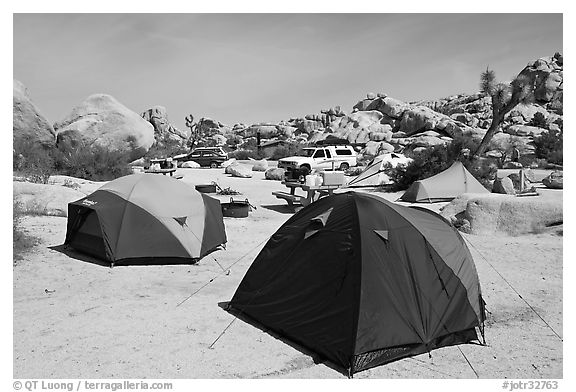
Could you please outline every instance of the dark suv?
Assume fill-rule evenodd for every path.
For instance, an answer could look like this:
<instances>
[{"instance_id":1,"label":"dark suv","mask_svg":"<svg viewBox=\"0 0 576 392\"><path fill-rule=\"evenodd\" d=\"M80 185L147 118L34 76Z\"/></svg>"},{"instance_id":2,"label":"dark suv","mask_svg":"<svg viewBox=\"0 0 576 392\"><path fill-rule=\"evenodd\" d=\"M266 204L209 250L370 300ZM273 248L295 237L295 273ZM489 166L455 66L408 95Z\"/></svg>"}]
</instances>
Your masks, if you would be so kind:
<instances>
[{"instance_id":1,"label":"dark suv","mask_svg":"<svg viewBox=\"0 0 576 392\"><path fill-rule=\"evenodd\" d=\"M187 154L180 155L174 158L181 162L189 161L193 161L197 163L201 166L206 167L216 168L228 159L226 152L222 148L218 147L204 147L200 148L197 148Z\"/></svg>"}]
</instances>

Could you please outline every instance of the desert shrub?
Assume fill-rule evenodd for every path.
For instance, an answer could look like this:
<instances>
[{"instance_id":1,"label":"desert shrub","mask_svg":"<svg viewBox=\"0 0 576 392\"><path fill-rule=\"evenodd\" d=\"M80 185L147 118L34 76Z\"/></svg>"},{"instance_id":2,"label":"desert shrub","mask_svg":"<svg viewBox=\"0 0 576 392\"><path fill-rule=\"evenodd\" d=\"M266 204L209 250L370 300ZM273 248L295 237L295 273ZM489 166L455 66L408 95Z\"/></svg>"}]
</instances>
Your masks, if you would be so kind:
<instances>
[{"instance_id":1,"label":"desert shrub","mask_svg":"<svg viewBox=\"0 0 576 392\"><path fill-rule=\"evenodd\" d=\"M148 151L144 156L144 158L165 158L172 157L176 155L188 152L188 148L183 147L181 143L173 142L167 142L165 143L155 143Z\"/></svg>"},{"instance_id":2,"label":"desert shrub","mask_svg":"<svg viewBox=\"0 0 576 392\"><path fill-rule=\"evenodd\" d=\"M354 167L350 167L347 171L346 169L345 173L348 176L357 176L361 174L366 168L366 166L358 166ZM391 169L391 164L390 167ZM386 167L385 170L386 172Z\"/></svg>"},{"instance_id":3,"label":"desert shrub","mask_svg":"<svg viewBox=\"0 0 576 392\"><path fill-rule=\"evenodd\" d=\"M65 179L64 184L63 182L62 186L77 190L78 190L81 188L80 184L77 183L72 180L69 179Z\"/></svg>"},{"instance_id":4,"label":"desert shrub","mask_svg":"<svg viewBox=\"0 0 576 392\"><path fill-rule=\"evenodd\" d=\"M498 166L495 159L480 159L476 160L470 159L463 159L462 162L466 168L487 190L491 191L493 182L496 177Z\"/></svg>"},{"instance_id":5,"label":"desert shrub","mask_svg":"<svg viewBox=\"0 0 576 392\"><path fill-rule=\"evenodd\" d=\"M492 140L489 145L489 149L498 151L503 155L499 158L493 160L498 166L498 168L502 168L507 161L511 158L513 149L517 148L521 151L525 148L523 147L525 143L522 138L514 135L509 135L509 137L507 138L496 140ZM525 167L530 167L536 160L536 156L531 153L522 153L518 161Z\"/></svg>"},{"instance_id":6,"label":"desert shrub","mask_svg":"<svg viewBox=\"0 0 576 392\"><path fill-rule=\"evenodd\" d=\"M410 154L413 161L406 165L397 165L394 169L390 169L389 175L394 184L391 187L393 191L399 191L407 189L413 182L427 178L441 172L449 167L448 158L448 149L444 146L434 146L416 154Z\"/></svg>"},{"instance_id":7,"label":"desert shrub","mask_svg":"<svg viewBox=\"0 0 576 392\"><path fill-rule=\"evenodd\" d=\"M54 150L55 160L55 168L58 173L70 176L96 181L111 180L126 175L131 174L132 170L128 164L127 159L121 151L111 151L104 147L96 145L90 146L82 143L73 145L66 143L60 143L57 149Z\"/></svg>"},{"instance_id":8,"label":"desert shrub","mask_svg":"<svg viewBox=\"0 0 576 392\"><path fill-rule=\"evenodd\" d=\"M232 135L227 137L227 141L226 145L230 148L232 149L236 149L238 145L240 145L241 144L243 140L241 136L237 135Z\"/></svg>"},{"instance_id":9,"label":"desert shrub","mask_svg":"<svg viewBox=\"0 0 576 392\"><path fill-rule=\"evenodd\" d=\"M548 161L551 163L559 165L563 165L563 151L561 150L557 151L555 151L550 153L548 157Z\"/></svg>"},{"instance_id":10,"label":"desert shrub","mask_svg":"<svg viewBox=\"0 0 576 392\"><path fill-rule=\"evenodd\" d=\"M303 146L300 144L286 144L288 145L278 147L274 149L270 157L270 159L274 160L278 160L286 157L302 155L303 151Z\"/></svg>"},{"instance_id":11,"label":"desert shrub","mask_svg":"<svg viewBox=\"0 0 576 392\"><path fill-rule=\"evenodd\" d=\"M533 168L546 168L546 167L548 164L547 160L545 159L540 158L536 158L530 167Z\"/></svg>"},{"instance_id":12,"label":"desert shrub","mask_svg":"<svg viewBox=\"0 0 576 392\"><path fill-rule=\"evenodd\" d=\"M553 124L559 125L558 126L562 131L563 129L563 117L560 117L556 118L553 122Z\"/></svg>"},{"instance_id":13,"label":"desert shrub","mask_svg":"<svg viewBox=\"0 0 576 392\"><path fill-rule=\"evenodd\" d=\"M448 149L444 146L438 145L411 156L412 160L408 165L399 165L395 168L390 170L389 178L394 182L391 188L394 191L406 190L413 182L430 177L448 168L453 161L448 162Z\"/></svg>"},{"instance_id":14,"label":"desert shrub","mask_svg":"<svg viewBox=\"0 0 576 392\"><path fill-rule=\"evenodd\" d=\"M543 132L540 136L534 138L535 152L537 158L546 159L548 162L560 165L563 165L563 131L549 130L547 132Z\"/></svg>"},{"instance_id":15,"label":"desert shrub","mask_svg":"<svg viewBox=\"0 0 576 392\"><path fill-rule=\"evenodd\" d=\"M13 264L16 265L18 261L22 260L25 253L38 243L38 239L24 232L21 225L21 221L24 215L24 212L21 204L14 197L13 202Z\"/></svg>"},{"instance_id":16,"label":"desert shrub","mask_svg":"<svg viewBox=\"0 0 576 392\"><path fill-rule=\"evenodd\" d=\"M258 145L257 139L254 137L250 137L248 138L243 140L241 144L237 145L239 149L248 150L256 150Z\"/></svg>"},{"instance_id":17,"label":"desert shrub","mask_svg":"<svg viewBox=\"0 0 576 392\"><path fill-rule=\"evenodd\" d=\"M55 164L54 159L51 153L51 148L40 144L30 139L16 139L13 145L13 170L25 177L30 181L37 183L47 183L50 176L55 171Z\"/></svg>"},{"instance_id":18,"label":"desert shrub","mask_svg":"<svg viewBox=\"0 0 576 392\"><path fill-rule=\"evenodd\" d=\"M202 139L197 142L197 145L195 145L195 149L197 147L215 147L219 144L218 143L215 139L211 138L205 138L207 139Z\"/></svg>"},{"instance_id":19,"label":"desert shrub","mask_svg":"<svg viewBox=\"0 0 576 392\"><path fill-rule=\"evenodd\" d=\"M535 154L522 154L519 159L519 163L524 167L532 167L538 159L537 158Z\"/></svg>"},{"instance_id":20,"label":"desert shrub","mask_svg":"<svg viewBox=\"0 0 576 392\"><path fill-rule=\"evenodd\" d=\"M229 158L234 158L238 160L246 160L250 158L255 159L261 159L264 157L255 150L250 150L240 149L229 153Z\"/></svg>"},{"instance_id":21,"label":"desert shrub","mask_svg":"<svg viewBox=\"0 0 576 392\"><path fill-rule=\"evenodd\" d=\"M21 203L17 201L15 197L13 199L13 228L14 240L16 240L16 238L19 234L19 229L21 221L23 215L22 210Z\"/></svg>"},{"instance_id":22,"label":"desert shrub","mask_svg":"<svg viewBox=\"0 0 576 392\"><path fill-rule=\"evenodd\" d=\"M128 163L131 157L127 158L123 152L117 151L110 151L105 147L80 143L76 141L62 141L55 147L44 146L30 139L14 140L13 151L13 170L25 177L30 181L38 183L47 183L50 176L54 174L62 174L96 181L113 179L133 173Z\"/></svg>"},{"instance_id":23,"label":"desert shrub","mask_svg":"<svg viewBox=\"0 0 576 392\"><path fill-rule=\"evenodd\" d=\"M389 176L393 183L391 187L391 191L399 191L407 189L413 182L427 178L439 173L447 169L457 160L461 161L468 171L486 187L491 190L491 182L495 177L497 169L496 163L490 159L474 159L470 153L471 151L475 151L477 144L472 140L465 138L454 138L452 142L445 146L443 145L434 146L417 154L411 154L413 161L406 165L400 165L395 168L389 170Z\"/></svg>"},{"instance_id":24,"label":"desert shrub","mask_svg":"<svg viewBox=\"0 0 576 392\"><path fill-rule=\"evenodd\" d=\"M529 121L528 125L543 128L548 128L548 126L544 114L540 112L536 112L533 116L531 120Z\"/></svg>"}]
</instances>

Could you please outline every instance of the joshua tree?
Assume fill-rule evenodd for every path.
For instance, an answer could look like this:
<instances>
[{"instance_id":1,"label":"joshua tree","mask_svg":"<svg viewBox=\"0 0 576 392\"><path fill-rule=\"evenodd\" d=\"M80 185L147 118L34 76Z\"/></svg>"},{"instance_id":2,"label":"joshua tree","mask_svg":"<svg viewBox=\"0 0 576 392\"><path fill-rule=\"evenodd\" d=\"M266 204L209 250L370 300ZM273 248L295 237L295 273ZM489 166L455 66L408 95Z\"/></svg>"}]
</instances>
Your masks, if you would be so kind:
<instances>
[{"instance_id":1,"label":"joshua tree","mask_svg":"<svg viewBox=\"0 0 576 392\"><path fill-rule=\"evenodd\" d=\"M475 158L481 156L486 150L491 140L498 130L506 114L519 104L529 102L533 99L534 87L534 80L526 72L522 72L508 84L496 82L495 72L487 68L481 75L481 93L491 97L492 113L492 121L490 126L474 154Z\"/></svg>"},{"instance_id":2,"label":"joshua tree","mask_svg":"<svg viewBox=\"0 0 576 392\"><path fill-rule=\"evenodd\" d=\"M198 124L194 122L194 117L191 113L189 116L185 117L185 124L190 130L190 136L188 142L189 147L194 147L195 142L196 144L196 139L198 135L198 128L197 126Z\"/></svg>"}]
</instances>

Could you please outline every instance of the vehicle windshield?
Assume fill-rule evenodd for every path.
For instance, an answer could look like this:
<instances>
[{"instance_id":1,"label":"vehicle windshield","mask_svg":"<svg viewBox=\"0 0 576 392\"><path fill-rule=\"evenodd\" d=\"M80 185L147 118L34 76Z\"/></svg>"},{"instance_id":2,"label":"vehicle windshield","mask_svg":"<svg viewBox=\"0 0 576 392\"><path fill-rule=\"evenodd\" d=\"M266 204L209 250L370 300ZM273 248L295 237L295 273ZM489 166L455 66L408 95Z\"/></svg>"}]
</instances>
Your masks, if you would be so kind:
<instances>
[{"instance_id":1,"label":"vehicle windshield","mask_svg":"<svg viewBox=\"0 0 576 392\"><path fill-rule=\"evenodd\" d=\"M314 153L317 150L313 149L304 149L304 155L307 157L312 157Z\"/></svg>"}]
</instances>

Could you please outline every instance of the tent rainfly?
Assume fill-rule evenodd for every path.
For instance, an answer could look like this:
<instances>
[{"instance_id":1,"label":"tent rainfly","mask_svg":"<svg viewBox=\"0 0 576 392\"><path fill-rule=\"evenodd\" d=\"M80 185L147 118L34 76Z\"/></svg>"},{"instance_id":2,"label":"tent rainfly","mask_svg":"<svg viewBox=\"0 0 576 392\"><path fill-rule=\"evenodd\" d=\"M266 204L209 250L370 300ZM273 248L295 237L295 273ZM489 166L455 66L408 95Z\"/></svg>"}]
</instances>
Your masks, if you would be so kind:
<instances>
[{"instance_id":1,"label":"tent rainfly","mask_svg":"<svg viewBox=\"0 0 576 392\"><path fill-rule=\"evenodd\" d=\"M401 154L391 153L375 157L358 176L351 180L347 185L347 187L361 187L385 185L391 182L385 170L388 163L393 168L401 164L405 165L411 162L413 160Z\"/></svg>"},{"instance_id":2,"label":"tent rainfly","mask_svg":"<svg viewBox=\"0 0 576 392\"><path fill-rule=\"evenodd\" d=\"M400 198L400 200L410 202L431 202L449 201L464 193L490 193L464 166L460 161L456 161L447 169L435 175L423 180L415 181Z\"/></svg>"},{"instance_id":3,"label":"tent rainfly","mask_svg":"<svg viewBox=\"0 0 576 392\"><path fill-rule=\"evenodd\" d=\"M68 217L65 243L77 250L108 262L111 266L137 264L191 264L227 243L220 202L171 177L152 174L132 174L109 182L91 194L68 205Z\"/></svg>"},{"instance_id":4,"label":"tent rainfly","mask_svg":"<svg viewBox=\"0 0 576 392\"><path fill-rule=\"evenodd\" d=\"M478 340L477 328L483 337L485 312L480 285L473 258L458 231L436 213L421 208L400 206L375 195L361 192L346 192L321 199L307 206L289 219L271 238L251 265L229 304L229 310L241 314L295 343L319 355L349 375L406 357L428 352L434 349Z\"/></svg>"}]
</instances>

